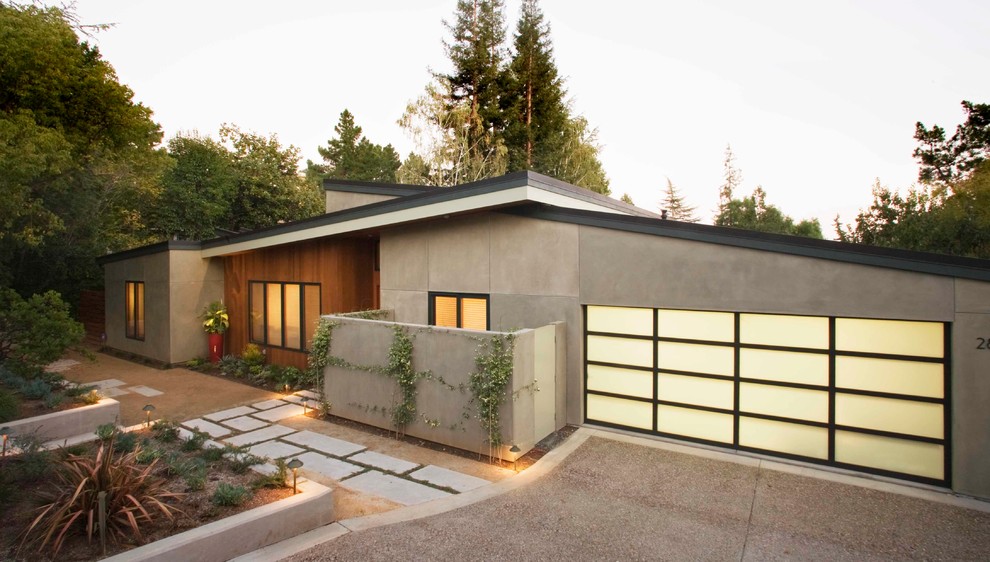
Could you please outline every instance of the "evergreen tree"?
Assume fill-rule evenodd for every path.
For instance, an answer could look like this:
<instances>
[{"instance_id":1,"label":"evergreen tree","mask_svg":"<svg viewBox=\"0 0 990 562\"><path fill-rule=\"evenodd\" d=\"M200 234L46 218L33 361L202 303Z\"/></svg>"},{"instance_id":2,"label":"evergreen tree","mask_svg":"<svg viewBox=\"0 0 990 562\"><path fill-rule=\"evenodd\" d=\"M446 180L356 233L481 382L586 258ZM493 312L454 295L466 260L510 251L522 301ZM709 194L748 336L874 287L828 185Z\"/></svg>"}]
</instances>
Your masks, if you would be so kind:
<instances>
[{"instance_id":1,"label":"evergreen tree","mask_svg":"<svg viewBox=\"0 0 990 562\"><path fill-rule=\"evenodd\" d=\"M458 0L453 23L443 22L452 36L451 42L443 42L454 69L452 73L443 77L442 83L448 87L452 105L462 105L467 107L467 147L472 151L471 158L485 157L474 153L479 151L483 144L479 140L484 134L494 131L498 136L502 129L501 97L503 93L505 48L504 44L506 33L503 0Z\"/></svg>"},{"instance_id":2,"label":"evergreen tree","mask_svg":"<svg viewBox=\"0 0 990 562\"><path fill-rule=\"evenodd\" d=\"M741 172L735 166L735 158L731 148L731 145L727 144L723 164L723 182L719 192L719 202L717 211L717 215L727 217L727 220L731 220L731 215L728 211L728 205L732 201L734 192L742 184L742 177ZM724 226L733 226L730 222Z\"/></svg>"},{"instance_id":3,"label":"evergreen tree","mask_svg":"<svg viewBox=\"0 0 990 562\"><path fill-rule=\"evenodd\" d=\"M551 167L551 163L559 154L568 119L568 109L564 101L564 90L553 57L549 26L545 21L537 0L524 0L514 42L514 53L509 68L509 91L505 99L507 108L505 139L508 151L510 170L531 170L543 172Z\"/></svg>"},{"instance_id":4,"label":"evergreen tree","mask_svg":"<svg viewBox=\"0 0 990 562\"><path fill-rule=\"evenodd\" d=\"M623 193L623 194L620 199L623 202L631 205L635 205L631 197L628 193Z\"/></svg>"},{"instance_id":5,"label":"evergreen tree","mask_svg":"<svg viewBox=\"0 0 990 562\"><path fill-rule=\"evenodd\" d=\"M912 155L919 161L919 180L924 183L938 183L944 185L966 177L973 169L990 156L990 104L976 104L963 100L962 105L967 120L958 126L952 137L946 139L944 129L936 124L930 130L921 122L916 123L915 139L919 144Z\"/></svg>"},{"instance_id":6,"label":"evergreen tree","mask_svg":"<svg viewBox=\"0 0 990 562\"><path fill-rule=\"evenodd\" d=\"M669 219L687 222L698 222L699 218L695 215L696 207L687 205L684 198L678 192L676 188L669 178L667 178L667 185L661 205L661 211L666 210L668 214Z\"/></svg>"},{"instance_id":7,"label":"evergreen tree","mask_svg":"<svg viewBox=\"0 0 990 562\"><path fill-rule=\"evenodd\" d=\"M307 177L319 181L326 178L394 183L400 163L398 155L390 144L385 146L374 144L362 136L362 128L355 123L353 115L346 108L340 115L339 121L334 130L337 134L337 138L328 140L327 147L317 147L324 163L320 165L307 160Z\"/></svg>"},{"instance_id":8,"label":"evergreen tree","mask_svg":"<svg viewBox=\"0 0 990 562\"><path fill-rule=\"evenodd\" d=\"M794 235L821 239L823 237L818 219L806 220L796 223L791 217L786 215L775 206L766 203L766 192L758 185L752 195L741 199L731 199L726 203L724 212L720 212L716 217L714 223L719 226L731 226L737 228L762 232Z\"/></svg>"}]
</instances>

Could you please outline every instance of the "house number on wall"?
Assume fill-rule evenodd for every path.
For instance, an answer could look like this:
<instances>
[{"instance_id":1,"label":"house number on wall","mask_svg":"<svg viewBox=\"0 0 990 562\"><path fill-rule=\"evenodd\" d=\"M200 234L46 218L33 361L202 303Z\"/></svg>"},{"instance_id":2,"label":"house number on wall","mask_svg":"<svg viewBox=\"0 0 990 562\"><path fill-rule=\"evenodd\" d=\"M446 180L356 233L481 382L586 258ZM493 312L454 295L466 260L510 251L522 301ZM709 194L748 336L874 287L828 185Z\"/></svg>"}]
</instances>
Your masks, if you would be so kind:
<instances>
[{"instance_id":1,"label":"house number on wall","mask_svg":"<svg viewBox=\"0 0 990 562\"><path fill-rule=\"evenodd\" d=\"M978 343L975 349L982 350L990 350L990 338L981 338L977 338Z\"/></svg>"}]
</instances>

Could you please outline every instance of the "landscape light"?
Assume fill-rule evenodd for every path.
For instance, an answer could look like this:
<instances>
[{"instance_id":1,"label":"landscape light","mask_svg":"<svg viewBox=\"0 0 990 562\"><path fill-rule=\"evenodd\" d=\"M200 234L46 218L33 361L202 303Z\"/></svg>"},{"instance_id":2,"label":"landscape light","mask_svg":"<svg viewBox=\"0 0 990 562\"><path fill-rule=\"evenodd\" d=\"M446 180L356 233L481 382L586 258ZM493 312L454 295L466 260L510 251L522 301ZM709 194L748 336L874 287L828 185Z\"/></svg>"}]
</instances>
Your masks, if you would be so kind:
<instances>
[{"instance_id":1,"label":"landscape light","mask_svg":"<svg viewBox=\"0 0 990 562\"><path fill-rule=\"evenodd\" d=\"M307 415L307 411L309 398L307 397L303 397L301 401L302 405L304 409L303 415L305 416Z\"/></svg>"},{"instance_id":2,"label":"landscape light","mask_svg":"<svg viewBox=\"0 0 990 562\"><path fill-rule=\"evenodd\" d=\"M286 466L292 470L293 476L293 494L297 494L297 470L303 466L303 462L297 458L294 458L288 462Z\"/></svg>"},{"instance_id":3,"label":"landscape light","mask_svg":"<svg viewBox=\"0 0 990 562\"><path fill-rule=\"evenodd\" d=\"M509 452L513 454L513 467L515 472L518 472L517 462L518 458L518 454L522 451L517 445L513 444L510 449Z\"/></svg>"},{"instance_id":4,"label":"landscape light","mask_svg":"<svg viewBox=\"0 0 990 562\"><path fill-rule=\"evenodd\" d=\"M147 404L142 409L146 414L146 427L150 428L150 421L152 412L157 408L151 404Z\"/></svg>"},{"instance_id":5,"label":"landscape light","mask_svg":"<svg viewBox=\"0 0 990 562\"><path fill-rule=\"evenodd\" d=\"M11 432L11 428L4 426L6 427L0 428L0 434L2 434L2 450L3 448L2 456L5 457L6 453L8 437Z\"/></svg>"}]
</instances>

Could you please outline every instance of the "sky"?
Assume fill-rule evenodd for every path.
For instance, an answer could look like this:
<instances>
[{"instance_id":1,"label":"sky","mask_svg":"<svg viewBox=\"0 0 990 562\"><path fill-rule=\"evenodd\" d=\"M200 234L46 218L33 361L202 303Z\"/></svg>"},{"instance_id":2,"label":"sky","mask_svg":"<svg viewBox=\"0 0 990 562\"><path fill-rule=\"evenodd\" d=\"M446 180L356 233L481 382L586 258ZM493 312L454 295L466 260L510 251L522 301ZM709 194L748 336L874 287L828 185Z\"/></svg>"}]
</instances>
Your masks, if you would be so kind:
<instances>
[{"instance_id":1,"label":"sky","mask_svg":"<svg viewBox=\"0 0 990 562\"><path fill-rule=\"evenodd\" d=\"M827 238L833 238L836 214L847 224L870 203L874 180L904 192L917 180L917 165L912 156L915 123L939 124L951 132L964 119L960 101L990 103L990 3L983 0L902 1L832 0L825 2L699 0L673 2L542 0L540 5L550 25L555 57L574 109L598 129L602 160L615 198L627 192L638 206L657 211L668 177L705 222L711 222L721 184L726 147L730 145L743 179L739 197L762 185L768 201L796 219L818 218ZM114 23L91 39L141 103L151 108L167 139L188 131L215 137L221 124L227 122L299 147L305 159L319 160L317 149L331 139L341 111L349 109L371 142L393 145L403 158L413 149L412 139L396 124L408 103L421 95L433 71L448 71L443 21L452 19L457 0L268 1L238 0L76 0L76 13L82 23ZM518 17L520 0L505 1L510 37Z\"/></svg>"}]
</instances>

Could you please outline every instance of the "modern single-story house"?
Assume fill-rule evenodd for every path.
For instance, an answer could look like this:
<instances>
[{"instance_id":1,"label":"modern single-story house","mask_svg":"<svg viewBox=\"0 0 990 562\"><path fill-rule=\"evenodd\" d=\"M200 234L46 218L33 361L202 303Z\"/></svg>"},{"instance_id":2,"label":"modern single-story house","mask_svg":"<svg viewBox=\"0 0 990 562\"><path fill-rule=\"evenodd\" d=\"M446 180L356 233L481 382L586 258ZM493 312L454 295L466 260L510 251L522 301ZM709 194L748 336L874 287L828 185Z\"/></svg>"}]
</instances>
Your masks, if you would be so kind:
<instances>
[{"instance_id":1,"label":"modern single-story house","mask_svg":"<svg viewBox=\"0 0 990 562\"><path fill-rule=\"evenodd\" d=\"M319 315L378 308L393 310L395 322L489 330L532 328L564 321L566 338L565 376L555 382L556 424L592 424L928 484L990 499L990 362L990 261L855 245L678 222L535 173L523 172L445 189L327 180L325 216L200 242L168 242L104 256L107 346L173 364L207 354L198 316L206 303L223 298L231 314L226 349L238 354L249 341L263 346L273 362L303 366L308 341Z\"/></svg>"}]
</instances>

